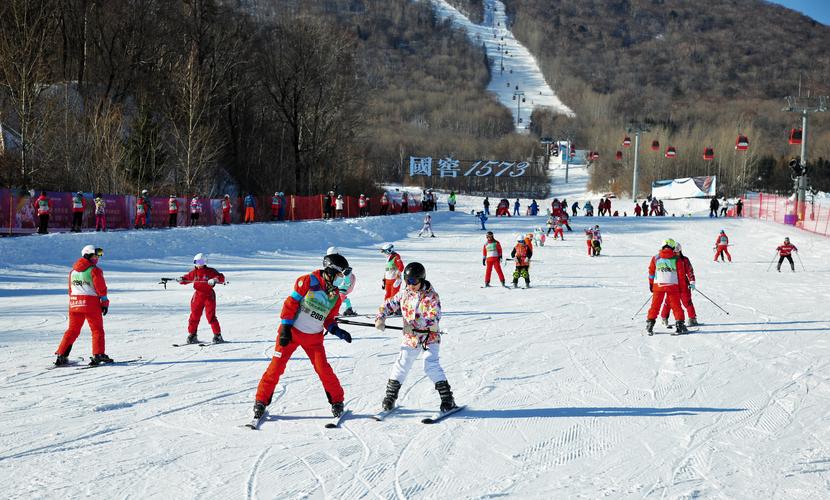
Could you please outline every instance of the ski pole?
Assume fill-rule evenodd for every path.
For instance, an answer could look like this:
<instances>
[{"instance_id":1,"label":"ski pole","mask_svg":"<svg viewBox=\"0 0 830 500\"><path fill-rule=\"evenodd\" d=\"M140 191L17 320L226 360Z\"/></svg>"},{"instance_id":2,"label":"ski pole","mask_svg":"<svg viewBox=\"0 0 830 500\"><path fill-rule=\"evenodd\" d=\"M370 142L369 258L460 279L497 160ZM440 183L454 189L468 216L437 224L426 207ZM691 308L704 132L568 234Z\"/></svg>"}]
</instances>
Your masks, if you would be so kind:
<instances>
[{"instance_id":1,"label":"ski pole","mask_svg":"<svg viewBox=\"0 0 830 500\"><path fill-rule=\"evenodd\" d=\"M773 258L768 267L767 272L771 269L772 264L774 263L775 259L778 255L778 254L777 250Z\"/></svg>"},{"instance_id":2,"label":"ski pole","mask_svg":"<svg viewBox=\"0 0 830 500\"><path fill-rule=\"evenodd\" d=\"M802 266L802 268L806 273L806 269L803 263L803 262L800 257L799 253L797 251L795 252L797 257Z\"/></svg>"},{"instance_id":3,"label":"ski pole","mask_svg":"<svg viewBox=\"0 0 830 500\"><path fill-rule=\"evenodd\" d=\"M356 326L375 327L375 323L371 323L355 321L340 318L336 318L337 323ZM412 331L418 333L431 333L446 334L449 333L443 330L439 331L426 330L422 329L417 329L413 328ZM390 325L386 325L385 329L400 331L404 331L404 328Z\"/></svg>"},{"instance_id":4,"label":"ski pole","mask_svg":"<svg viewBox=\"0 0 830 500\"><path fill-rule=\"evenodd\" d=\"M637 311L632 317L631 319L633 320L642 310L645 306L647 304L652 300L652 297L650 295L647 299L641 306Z\"/></svg>"},{"instance_id":5,"label":"ski pole","mask_svg":"<svg viewBox=\"0 0 830 500\"><path fill-rule=\"evenodd\" d=\"M699 289L695 288L695 290L699 293L705 298L728 315L730 314L729 312L724 309L715 302L710 298L704 294Z\"/></svg>"},{"instance_id":6,"label":"ski pole","mask_svg":"<svg viewBox=\"0 0 830 500\"><path fill-rule=\"evenodd\" d=\"M162 277L161 279L160 277L160 282L157 284L163 284L165 291L167 288L167 283L170 281L174 281L178 282L180 281L179 278L166 278Z\"/></svg>"}]
</instances>

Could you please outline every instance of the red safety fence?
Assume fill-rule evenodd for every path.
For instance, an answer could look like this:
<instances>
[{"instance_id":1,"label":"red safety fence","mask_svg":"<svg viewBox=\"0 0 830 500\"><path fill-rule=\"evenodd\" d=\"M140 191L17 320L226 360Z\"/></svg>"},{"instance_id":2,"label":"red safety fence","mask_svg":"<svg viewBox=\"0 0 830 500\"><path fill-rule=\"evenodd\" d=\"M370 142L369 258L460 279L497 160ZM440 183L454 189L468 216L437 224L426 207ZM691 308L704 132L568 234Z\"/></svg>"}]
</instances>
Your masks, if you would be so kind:
<instances>
[{"instance_id":1,"label":"red safety fence","mask_svg":"<svg viewBox=\"0 0 830 500\"><path fill-rule=\"evenodd\" d=\"M325 218L324 195L302 196L287 195L283 198L279 212L272 211L272 196L255 196L255 221L293 221ZM37 230L38 218L35 206L35 198L29 193L0 188L0 222L3 235L30 234ZM175 209L177 226L197 225L201 226L222 224L222 199L200 198L201 212L197 220L191 222L190 209L192 198L178 197ZM105 216L107 230L125 230L134 228L136 196L128 195L102 195L106 201ZM48 226L49 232L64 232L70 230L72 221L73 192L45 192L51 203L51 210ZM147 218L147 227L169 227L171 205L169 197L148 197L149 211ZM351 218L360 216L358 198L343 195L343 209L341 215L336 212L335 207L331 208L331 217ZM95 205L92 193L84 193L84 212L82 230L95 230ZM244 196L231 199L231 224L244 222L245 211ZM386 214L400 214L402 208L400 192L391 192ZM382 211L381 196L367 198L369 215L380 215ZM410 195L407 212L421 212L421 202Z\"/></svg>"},{"instance_id":2,"label":"red safety fence","mask_svg":"<svg viewBox=\"0 0 830 500\"><path fill-rule=\"evenodd\" d=\"M797 207L795 201L792 196L785 196L763 193L747 193L744 198L743 216L753 218L772 221L797 227L807 231L826 236L830 236L830 201L823 199L814 199Z\"/></svg>"}]
</instances>

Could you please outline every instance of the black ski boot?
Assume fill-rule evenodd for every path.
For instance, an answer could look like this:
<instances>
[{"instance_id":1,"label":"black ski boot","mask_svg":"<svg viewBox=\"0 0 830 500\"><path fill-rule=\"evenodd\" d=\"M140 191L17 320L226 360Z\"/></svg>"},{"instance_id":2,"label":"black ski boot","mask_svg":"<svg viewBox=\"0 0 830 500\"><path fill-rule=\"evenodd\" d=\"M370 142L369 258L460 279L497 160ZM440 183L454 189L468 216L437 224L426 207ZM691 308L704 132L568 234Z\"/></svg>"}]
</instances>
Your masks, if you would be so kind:
<instances>
[{"instance_id":1,"label":"black ski boot","mask_svg":"<svg viewBox=\"0 0 830 500\"><path fill-rule=\"evenodd\" d=\"M683 320L676 321L674 335L687 334L688 330Z\"/></svg>"},{"instance_id":2,"label":"black ski boot","mask_svg":"<svg viewBox=\"0 0 830 500\"><path fill-rule=\"evenodd\" d=\"M401 386L400 382L394 379L389 379L387 383L386 394L382 402L382 407L384 411L390 410L395 406L395 402L398 397L398 394Z\"/></svg>"},{"instance_id":3,"label":"black ski boot","mask_svg":"<svg viewBox=\"0 0 830 500\"><path fill-rule=\"evenodd\" d=\"M256 401L254 407L254 417L255 419L259 419L264 415L266 408L266 404L262 402L258 401Z\"/></svg>"},{"instance_id":4,"label":"black ski boot","mask_svg":"<svg viewBox=\"0 0 830 500\"><path fill-rule=\"evenodd\" d=\"M450 385L449 385L447 381L440 381L435 384L436 391L438 391L441 399L440 410L441 412L445 412L450 410L456 407Z\"/></svg>"},{"instance_id":5,"label":"black ski boot","mask_svg":"<svg viewBox=\"0 0 830 500\"><path fill-rule=\"evenodd\" d=\"M506 287L505 281L501 281L501 285L504 287Z\"/></svg>"},{"instance_id":6,"label":"black ski boot","mask_svg":"<svg viewBox=\"0 0 830 500\"><path fill-rule=\"evenodd\" d=\"M68 364L68 356L64 355L57 355L57 357L54 363L55 366L63 366Z\"/></svg>"},{"instance_id":7,"label":"black ski boot","mask_svg":"<svg viewBox=\"0 0 830 500\"><path fill-rule=\"evenodd\" d=\"M516 280L517 281L513 281L513 288L518 288L518 281Z\"/></svg>"},{"instance_id":8,"label":"black ski boot","mask_svg":"<svg viewBox=\"0 0 830 500\"><path fill-rule=\"evenodd\" d=\"M339 417L343 414L344 410L344 404L343 402L339 402L337 403L333 403L331 406L331 410L334 417Z\"/></svg>"},{"instance_id":9,"label":"black ski boot","mask_svg":"<svg viewBox=\"0 0 830 500\"><path fill-rule=\"evenodd\" d=\"M646 331L650 337L653 335L653 331L656 321L652 319L646 321Z\"/></svg>"},{"instance_id":10,"label":"black ski boot","mask_svg":"<svg viewBox=\"0 0 830 500\"><path fill-rule=\"evenodd\" d=\"M691 318L689 318L689 326L699 326L699 324L695 316Z\"/></svg>"},{"instance_id":11,"label":"black ski boot","mask_svg":"<svg viewBox=\"0 0 830 500\"><path fill-rule=\"evenodd\" d=\"M102 364L110 363L114 363L114 360L105 354L95 354L90 361L89 365L94 366Z\"/></svg>"},{"instance_id":12,"label":"black ski boot","mask_svg":"<svg viewBox=\"0 0 830 500\"><path fill-rule=\"evenodd\" d=\"M344 311L343 316L357 316L357 313L350 307Z\"/></svg>"},{"instance_id":13,"label":"black ski boot","mask_svg":"<svg viewBox=\"0 0 830 500\"><path fill-rule=\"evenodd\" d=\"M186 340L186 343L189 344L194 344L198 343L197 335L195 334L189 334Z\"/></svg>"},{"instance_id":14,"label":"black ski boot","mask_svg":"<svg viewBox=\"0 0 830 500\"><path fill-rule=\"evenodd\" d=\"M224 343L225 342L221 335L222 334L215 334L213 337L213 343L216 344Z\"/></svg>"},{"instance_id":15,"label":"black ski boot","mask_svg":"<svg viewBox=\"0 0 830 500\"><path fill-rule=\"evenodd\" d=\"M491 286L489 282L486 282L484 286L485 287L489 287Z\"/></svg>"},{"instance_id":16,"label":"black ski boot","mask_svg":"<svg viewBox=\"0 0 830 500\"><path fill-rule=\"evenodd\" d=\"M525 288L531 288L530 281L528 280L526 280L526 284Z\"/></svg>"}]
</instances>

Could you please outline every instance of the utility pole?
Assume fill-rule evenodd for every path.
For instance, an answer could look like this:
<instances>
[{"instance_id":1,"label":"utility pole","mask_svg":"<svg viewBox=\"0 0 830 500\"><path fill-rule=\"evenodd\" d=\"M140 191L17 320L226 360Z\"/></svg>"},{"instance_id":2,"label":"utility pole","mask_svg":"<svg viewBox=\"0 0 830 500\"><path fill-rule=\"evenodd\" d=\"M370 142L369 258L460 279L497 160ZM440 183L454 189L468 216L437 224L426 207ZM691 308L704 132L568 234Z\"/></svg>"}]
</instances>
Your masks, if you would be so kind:
<instances>
[{"instance_id":1,"label":"utility pole","mask_svg":"<svg viewBox=\"0 0 830 500\"><path fill-rule=\"evenodd\" d=\"M521 103L525 101L525 92L518 90L518 85L516 85L513 95L513 100L517 100L517 124L522 124L521 113Z\"/></svg>"},{"instance_id":2,"label":"utility pole","mask_svg":"<svg viewBox=\"0 0 830 500\"><path fill-rule=\"evenodd\" d=\"M804 220L806 208L807 168L808 115L809 113L826 112L828 108L827 104L828 96L810 97L803 97L799 96L786 96L787 105L782 111L789 112L800 113L802 116L802 136L799 174L794 178L794 188L796 195L796 202L793 208L794 224Z\"/></svg>"},{"instance_id":3,"label":"utility pole","mask_svg":"<svg viewBox=\"0 0 830 500\"><path fill-rule=\"evenodd\" d=\"M637 200L638 173L639 163L639 149L640 133L650 131L645 125L638 123L631 123L627 130L628 133L635 133L634 156L632 188L632 199Z\"/></svg>"}]
</instances>

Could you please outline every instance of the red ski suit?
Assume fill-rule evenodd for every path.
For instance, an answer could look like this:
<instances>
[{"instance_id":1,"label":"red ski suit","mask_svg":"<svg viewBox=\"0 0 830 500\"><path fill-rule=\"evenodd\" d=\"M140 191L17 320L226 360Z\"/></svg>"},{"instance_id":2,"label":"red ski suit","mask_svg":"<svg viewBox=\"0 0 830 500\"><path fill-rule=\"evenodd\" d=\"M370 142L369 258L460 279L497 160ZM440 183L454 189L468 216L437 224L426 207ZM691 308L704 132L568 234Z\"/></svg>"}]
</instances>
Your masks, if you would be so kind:
<instances>
[{"instance_id":1,"label":"red ski suit","mask_svg":"<svg viewBox=\"0 0 830 500\"><path fill-rule=\"evenodd\" d=\"M686 276L685 262L670 248L662 248L658 254L651 259L648 270L649 287L653 294L647 317L648 320L655 320L661 305L665 299L672 311L676 320L681 321L685 320L680 297L680 276Z\"/></svg>"},{"instance_id":2,"label":"red ski suit","mask_svg":"<svg viewBox=\"0 0 830 500\"><path fill-rule=\"evenodd\" d=\"M319 270L298 278L295 282L293 291L284 302L280 316L282 325L291 326L291 341L284 347L276 343L275 352L269 365L262 377L257 388L256 401L270 404L276 386L285 370L287 362L298 346L303 348L321 381L330 404L344 401L344 392L338 379L327 360L323 339L323 331L336 322L334 318L338 315L342 300L339 292L334 286L330 290Z\"/></svg>"},{"instance_id":3,"label":"red ski suit","mask_svg":"<svg viewBox=\"0 0 830 500\"><path fill-rule=\"evenodd\" d=\"M694 271L689 259L682 254L678 254L679 260L682 260L685 266L685 274L679 276L679 280L680 300L687 313L689 318L696 318L696 311L692 301L691 290L688 284L695 281ZM668 318L670 309L668 302L666 300L663 304L660 314L661 318Z\"/></svg>"},{"instance_id":4,"label":"red ski suit","mask_svg":"<svg viewBox=\"0 0 830 500\"><path fill-rule=\"evenodd\" d=\"M384 281L383 288L385 291L384 301L385 301L392 297L400 290L401 282L401 273L403 272L404 268L401 257L397 252L392 252L388 257L384 273Z\"/></svg>"},{"instance_id":5,"label":"red ski suit","mask_svg":"<svg viewBox=\"0 0 830 500\"><path fill-rule=\"evenodd\" d=\"M105 354L105 335L103 327L102 308L110 306L107 296L107 287L102 271L89 259L81 258L74 264L69 276L69 325L55 354L60 355L68 355L75 341L79 335L84 322L88 322L92 335L92 354Z\"/></svg>"},{"instance_id":6,"label":"red ski suit","mask_svg":"<svg viewBox=\"0 0 830 500\"><path fill-rule=\"evenodd\" d=\"M483 247L483 256L485 260L486 269L485 274L485 284L489 284L491 277L492 270L495 269L501 283L504 284L505 280L503 272L501 268L500 261L503 255L501 245L497 240L493 239L492 241L488 241Z\"/></svg>"},{"instance_id":7,"label":"red ski suit","mask_svg":"<svg viewBox=\"0 0 830 500\"><path fill-rule=\"evenodd\" d=\"M731 256L728 249L729 240L725 233L720 233L715 242L716 251L714 259L716 262L722 254L725 254L729 262L731 262Z\"/></svg>"},{"instance_id":8,"label":"red ski suit","mask_svg":"<svg viewBox=\"0 0 830 500\"><path fill-rule=\"evenodd\" d=\"M191 311L188 322L188 333L192 335L196 334L203 310L214 335L221 333L221 327L215 314L216 308L216 295L212 285L208 284L208 280L214 279L219 283L224 283L225 279L224 275L213 268L205 266L200 268L196 267L191 271L180 278L180 284L185 285L192 283L195 291L191 300Z\"/></svg>"}]
</instances>

